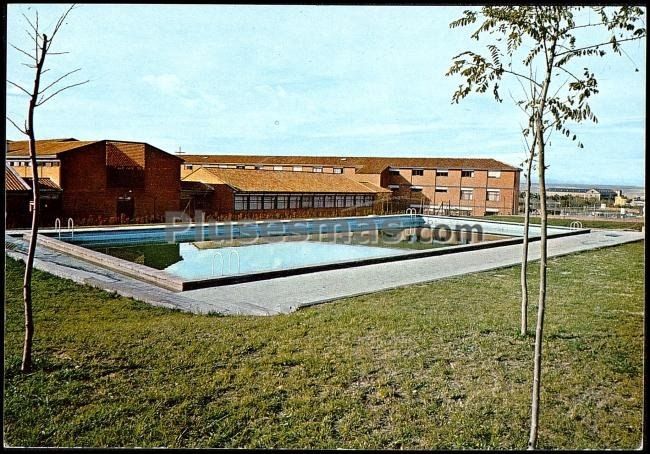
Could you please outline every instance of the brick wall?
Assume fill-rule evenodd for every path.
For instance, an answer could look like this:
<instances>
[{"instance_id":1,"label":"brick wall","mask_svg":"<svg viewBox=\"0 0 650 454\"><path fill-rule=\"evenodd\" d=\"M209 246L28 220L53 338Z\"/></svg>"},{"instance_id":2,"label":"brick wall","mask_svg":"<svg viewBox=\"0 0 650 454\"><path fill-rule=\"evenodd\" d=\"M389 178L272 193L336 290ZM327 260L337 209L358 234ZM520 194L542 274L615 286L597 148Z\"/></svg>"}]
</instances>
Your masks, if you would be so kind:
<instances>
[{"instance_id":1,"label":"brick wall","mask_svg":"<svg viewBox=\"0 0 650 454\"><path fill-rule=\"evenodd\" d=\"M145 183L136 182L132 185L126 183L121 187L107 187L106 149L103 142L90 145L82 150L77 150L61 155L61 186L63 190L63 216L73 218L77 224L118 223L122 220L117 218L117 197L131 196L134 202L134 217L146 222L164 219L166 211L178 211L180 207L180 160L147 144L145 158Z\"/></svg>"}]
</instances>

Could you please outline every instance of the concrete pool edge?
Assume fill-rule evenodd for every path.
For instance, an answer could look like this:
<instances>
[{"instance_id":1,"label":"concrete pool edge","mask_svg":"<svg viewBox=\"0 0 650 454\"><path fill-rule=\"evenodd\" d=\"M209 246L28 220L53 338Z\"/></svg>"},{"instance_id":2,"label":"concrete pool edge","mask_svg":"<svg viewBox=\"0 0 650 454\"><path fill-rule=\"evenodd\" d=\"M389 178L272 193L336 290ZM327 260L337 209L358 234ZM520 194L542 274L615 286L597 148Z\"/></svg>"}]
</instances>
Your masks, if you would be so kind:
<instances>
[{"instance_id":1,"label":"concrete pool edge","mask_svg":"<svg viewBox=\"0 0 650 454\"><path fill-rule=\"evenodd\" d=\"M272 280L194 290L182 293L173 292L117 272L108 271L101 267L68 255L37 246L35 268L65 279L135 299L153 306L167 307L194 314L207 314L265 316L288 314L300 308L347 298L356 295L372 294L386 290L427 283L451 277L519 265L521 261L521 248L518 244L496 249L489 249L439 257L431 257L402 262L388 263L286 277ZM549 241L548 257L555 257L645 240L645 233L609 230L556 238ZM24 240L5 236L5 243L16 243L22 246L21 250L6 249L7 256L26 262L26 244ZM530 245L529 262L539 260L539 241Z\"/></svg>"},{"instance_id":2,"label":"concrete pool edge","mask_svg":"<svg viewBox=\"0 0 650 454\"><path fill-rule=\"evenodd\" d=\"M197 280L183 280L183 291L193 290L211 287L217 287L279 278L339 269L394 262L459 253L519 244L523 244L523 238L507 238L509 239L498 240L458 246L451 246L421 251L410 252L402 254L313 265L301 267L227 276ZM549 239L590 233L590 229L583 229L549 235ZM530 237L529 242L539 241L540 237Z\"/></svg>"},{"instance_id":3,"label":"concrete pool edge","mask_svg":"<svg viewBox=\"0 0 650 454\"><path fill-rule=\"evenodd\" d=\"M37 234L37 244L52 250L70 255L74 257L88 262L158 286L165 289L178 292L183 291L183 281L180 279L166 272L118 258L94 251L90 249L75 245L43 235ZM30 240L32 234L25 234L22 238L26 241Z\"/></svg>"}]
</instances>

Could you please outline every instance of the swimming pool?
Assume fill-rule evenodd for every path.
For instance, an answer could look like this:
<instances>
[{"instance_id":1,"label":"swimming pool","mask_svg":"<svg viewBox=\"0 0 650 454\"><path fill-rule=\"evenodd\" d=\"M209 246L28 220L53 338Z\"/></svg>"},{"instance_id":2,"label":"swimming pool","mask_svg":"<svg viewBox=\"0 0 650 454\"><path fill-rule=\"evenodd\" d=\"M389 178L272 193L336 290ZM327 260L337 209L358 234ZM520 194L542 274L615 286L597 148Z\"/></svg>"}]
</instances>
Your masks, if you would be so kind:
<instances>
[{"instance_id":1,"label":"swimming pool","mask_svg":"<svg viewBox=\"0 0 650 454\"><path fill-rule=\"evenodd\" d=\"M176 291L286 276L322 270L417 258L458 251L516 243L523 232L523 227L519 224L462 218L453 218L413 215L349 218L307 219L288 221L262 221L246 223L218 223L210 225L184 225L160 227L91 228L73 232L47 232L46 246L159 285ZM575 229L549 228L549 236L575 234ZM530 232L534 239L536 233L534 225Z\"/></svg>"}]
</instances>

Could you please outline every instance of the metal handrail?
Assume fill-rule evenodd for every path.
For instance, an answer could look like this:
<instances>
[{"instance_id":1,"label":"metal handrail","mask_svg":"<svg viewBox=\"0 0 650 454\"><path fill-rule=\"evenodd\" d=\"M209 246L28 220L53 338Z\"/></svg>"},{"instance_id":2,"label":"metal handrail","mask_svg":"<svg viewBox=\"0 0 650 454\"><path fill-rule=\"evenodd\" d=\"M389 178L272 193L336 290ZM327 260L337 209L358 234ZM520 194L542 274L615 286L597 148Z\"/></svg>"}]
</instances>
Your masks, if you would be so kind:
<instances>
[{"instance_id":1,"label":"metal handrail","mask_svg":"<svg viewBox=\"0 0 650 454\"><path fill-rule=\"evenodd\" d=\"M417 211L416 209L411 207L406 209L406 214L410 216L410 220L413 221L415 218ZM409 235L414 235L415 233L415 228L413 224L413 222L411 222L411 224L407 233Z\"/></svg>"},{"instance_id":2,"label":"metal handrail","mask_svg":"<svg viewBox=\"0 0 650 454\"><path fill-rule=\"evenodd\" d=\"M223 276L226 270L227 269L229 273L232 269L233 259L232 260L233 254L237 261L236 274L240 274L241 265L241 261L239 252L233 248L229 248L223 251L228 251L228 256L227 268L224 258L224 254L220 251L216 251L212 259L212 275L215 276L215 262L218 257L220 265L219 271L220 269L219 275Z\"/></svg>"},{"instance_id":3,"label":"metal handrail","mask_svg":"<svg viewBox=\"0 0 650 454\"><path fill-rule=\"evenodd\" d=\"M236 249L232 248L229 252L229 256L228 270L230 271L232 267L232 258L233 254L234 254L237 260L237 265L236 274L240 274L240 267L241 263L240 256L239 252Z\"/></svg>"},{"instance_id":4,"label":"metal handrail","mask_svg":"<svg viewBox=\"0 0 650 454\"><path fill-rule=\"evenodd\" d=\"M70 231L71 229L71 238L75 237L74 236L74 221L72 218L68 218L67 225L67 227Z\"/></svg>"},{"instance_id":5,"label":"metal handrail","mask_svg":"<svg viewBox=\"0 0 650 454\"><path fill-rule=\"evenodd\" d=\"M58 238L60 239L61 235L61 222L60 218L56 218L55 221L55 226L54 224L55 232L59 233L58 234Z\"/></svg>"},{"instance_id":6,"label":"metal handrail","mask_svg":"<svg viewBox=\"0 0 650 454\"><path fill-rule=\"evenodd\" d=\"M581 221L573 221L572 223L571 221L570 228L573 229L582 229L583 227L583 225Z\"/></svg>"},{"instance_id":7,"label":"metal handrail","mask_svg":"<svg viewBox=\"0 0 650 454\"><path fill-rule=\"evenodd\" d=\"M215 260L217 257L220 258L220 275L223 275L223 269L224 261L223 256L220 251L216 251L214 257L213 255L212 264L212 273L213 277L215 274Z\"/></svg>"}]
</instances>

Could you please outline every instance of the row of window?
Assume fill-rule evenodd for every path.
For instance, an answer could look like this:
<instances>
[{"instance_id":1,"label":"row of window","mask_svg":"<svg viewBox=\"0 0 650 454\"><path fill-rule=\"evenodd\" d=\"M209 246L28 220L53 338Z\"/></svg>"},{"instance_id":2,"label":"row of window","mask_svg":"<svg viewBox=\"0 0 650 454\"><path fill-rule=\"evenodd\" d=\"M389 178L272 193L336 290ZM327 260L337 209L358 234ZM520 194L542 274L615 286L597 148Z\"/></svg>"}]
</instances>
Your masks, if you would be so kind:
<instances>
[{"instance_id":1,"label":"row of window","mask_svg":"<svg viewBox=\"0 0 650 454\"><path fill-rule=\"evenodd\" d=\"M471 170L461 170L461 177L468 178L473 178L475 171ZM440 169L435 171L437 177L445 177L449 176L449 171ZM488 178L500 178L502 172L498 171L488 171ZM411 169L412 176L424 176L424 169ZM390 169L389 173L393 175L399 175L401 170L397 169Z\"/></svg>"},{"instance_id":2,"label":"row of window","mask_svg":"<svg viewBox=\"0 0 650 454\"><path fill-rule=\"evenodd\" d=\"M289 209L308 208L335 208L372 206L374 202L374 196L370 195L316 194L292 194L288 195L280 194L271 195L251 194L244 194L240 195L235 195L235 211L260 210Z\"/></svg>"},{"instance_id":3,"label":"row of window","mask_svg":"<svg viewBox=\"0 0 650 454\"><path fill-rule=\"evenodd\" d=\"M264 168L266 166L256 165L235 165L219 164L217 165L206 165L203 167L213 167L227 169L227 168L231 169L262 170L269 170ZM323 173L323 167L312 167L312 173ZM302 166L292 166L291 171L300 172L304 171ZM333 174L343 174L343 168L333 168ZM280 171L287 170L282 166L273 166L272 170L276 171ZM194 166L193 164L185 164L184 167L187 170L193 170Z\"/></svg>"},{"instance_id":4,"label":"row of window","mask_svg":"<svg viewBox=\"0 0 650 454\"><path fill-rule=\"evenodd\" d=\"M488 189L487 191L486 198L487 201L500 201L500 191ZM460 196L461 200L473 200L473 189L461 189ZM435 190L436 193L447 193L449 188L445 187L436 187ZM418 189L414 192L421 192L423 188L415 188Z\"/></svg>"},{"instance_id":5,"label":"row of window","mask_svg":"<svg viewBox=\"0 0 650 454\"><path fill-rule=\"evenodd\" d=\"M31 161L8 161L9 165L13 167L31 167ZM37 161L37 166L42 167L57 167L61 164L57 161Z\"/></svg>"}]
</instances>

